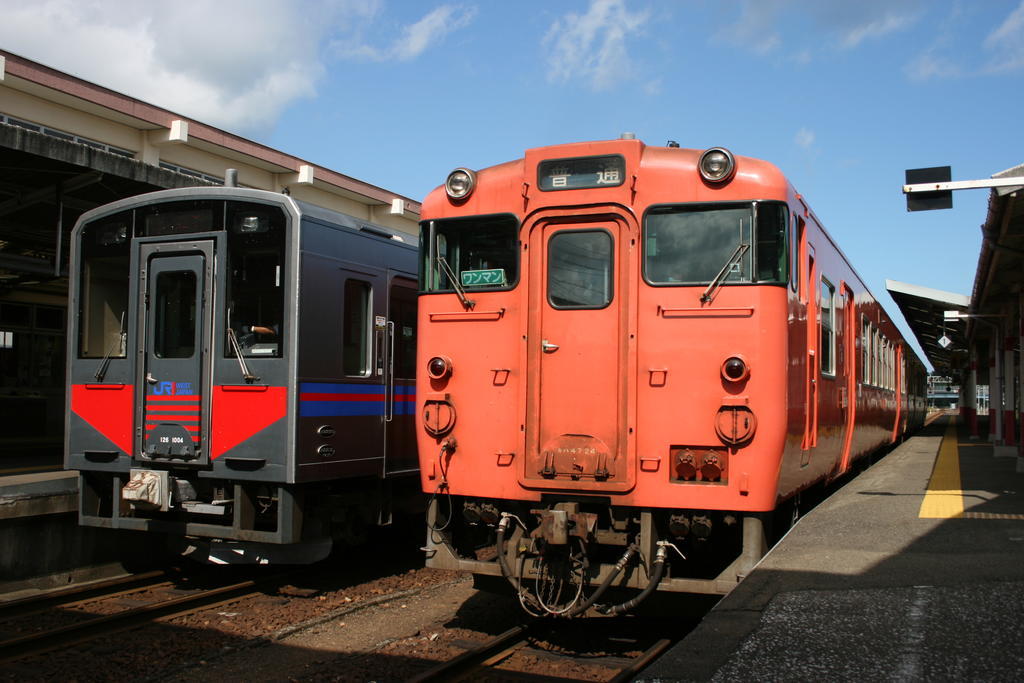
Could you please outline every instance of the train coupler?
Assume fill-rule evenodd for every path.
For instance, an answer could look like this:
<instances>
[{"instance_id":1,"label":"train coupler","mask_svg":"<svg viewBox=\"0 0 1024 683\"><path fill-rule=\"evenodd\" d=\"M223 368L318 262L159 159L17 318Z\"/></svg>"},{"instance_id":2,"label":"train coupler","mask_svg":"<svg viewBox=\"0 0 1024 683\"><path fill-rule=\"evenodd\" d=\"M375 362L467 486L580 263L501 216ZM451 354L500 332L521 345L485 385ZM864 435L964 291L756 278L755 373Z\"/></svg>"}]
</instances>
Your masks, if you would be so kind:
<instances>
[{"instance_id":1,"label":"train coupler","mask_svg":"<svg viewBox=\"0 0 1024 683\"><path fill-rule=\"evenodd\" d=\"M548 545L565 545L569 543L570 537L574 536L585 542L590 538L594 531L598 518L596 514L579 512L579 507L577 503L563 503L558 505L553 509L531 510L531 514L537 515L538 525L530 534L533 539L541 539Z\"/></svg>"}]
</instances>

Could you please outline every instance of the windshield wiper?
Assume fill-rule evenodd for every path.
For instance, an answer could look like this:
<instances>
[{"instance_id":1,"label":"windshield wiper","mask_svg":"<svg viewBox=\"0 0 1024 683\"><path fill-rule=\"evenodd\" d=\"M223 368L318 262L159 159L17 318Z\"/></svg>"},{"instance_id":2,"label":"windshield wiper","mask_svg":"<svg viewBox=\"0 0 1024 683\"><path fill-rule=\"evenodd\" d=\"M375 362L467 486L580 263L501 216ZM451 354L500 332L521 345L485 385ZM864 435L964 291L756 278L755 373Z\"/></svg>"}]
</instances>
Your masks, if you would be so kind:
<instances>
[{"instance_id":1,"label":"windshield wiper","mask_svg":"<svg viewBox=\"0 0 1024 683\"><path fill-rule=\"evenodd\" d=\"M227 335L233 351L239 363L242 374L245 381L250 383L259 381L260 377L251 373L245 361L235 332L232 327L227 327Z\"/></svg>"},{"instance_id":2,"label":"windshield wiper","mask_svg":"<svg viewBox=\"0 0 1024 683\"><path fill-rule=\"evenodd\" d=\"M700 298L701 303L706 303L712 300L713 296L724 280L733 264L751 247L748 243L740 243L736 249L716 276L709 285Z\"/></svg>"},{"instance_id":3,"label":"windshield wiper","mask_svg":"<svg viewBox=\"0 0 1024 683\"><path fill-rule=\"evenodd\" d=\"M452 269L444 257L438 254L436 260L451 282L453 287L464 307L471 310L475 305L475 301L468 298L465 291L459 282Z\"/></svg>"},{"instance_id":4,"label":"windshield wiper","mask_svg":"<svg viewBox=\"0 0 1024 683\"><path fill-rule=\"evenodd\" d=\"M126 333L124 328L125 322L125 313L123 310L120 321L120 330L116 341L112 342L109 346L101 362L100 366L94 376L97 382L103 382L109 367L110 362L115 344L118 345L119 353L123 353L126 343Z\"/></svg>"}]
</instances>

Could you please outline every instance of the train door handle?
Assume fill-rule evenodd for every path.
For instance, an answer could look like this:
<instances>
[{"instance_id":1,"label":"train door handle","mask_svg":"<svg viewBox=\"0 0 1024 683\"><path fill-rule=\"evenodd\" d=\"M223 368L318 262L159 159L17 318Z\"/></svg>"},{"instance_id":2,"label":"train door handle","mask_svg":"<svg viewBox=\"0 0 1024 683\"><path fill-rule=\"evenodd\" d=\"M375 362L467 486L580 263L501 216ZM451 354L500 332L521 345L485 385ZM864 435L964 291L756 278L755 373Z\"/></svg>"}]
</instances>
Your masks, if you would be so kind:
<instances>
[{"instance_id":1,"label":"train door handle","mask_svg":"<svg viewBox=\"0 0 1024 683\"><path fill-rule=\"evenodd\" d=\"M551 353L558 350L560 348L559 345L551 343L547 339L543 340L541 345L543 352L547 353Z\"/></svg>"},{"instance_id":2,"label":"train door handle","mask_svg":"<svg viewBox=\"0 0 1024 683\"><path fill-rule=\"evenodd\" d=\"M154 377L153 377L151 372L147 372L145 379L149 384L155 384L159 381Z\"/></svg>"}]
</instances>

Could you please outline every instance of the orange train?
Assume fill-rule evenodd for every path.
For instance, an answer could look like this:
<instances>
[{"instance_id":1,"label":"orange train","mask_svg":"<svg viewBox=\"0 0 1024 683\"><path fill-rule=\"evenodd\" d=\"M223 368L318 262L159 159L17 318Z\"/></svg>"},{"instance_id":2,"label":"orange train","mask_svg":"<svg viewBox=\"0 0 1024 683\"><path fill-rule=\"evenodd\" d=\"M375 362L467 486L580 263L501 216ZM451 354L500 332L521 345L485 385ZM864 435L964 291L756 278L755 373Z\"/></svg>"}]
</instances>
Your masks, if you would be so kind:
<instances>
[{"instance_id":1,"label":"orange train","mask_svg":"<svg viewBox=\"0 0 1024 683\"><path fill-rule=\"evenodd\" d=\"M801 196L775 165L718 148L703 150L648 146L626 134L621 139L530 149L521 159L478 171L458 168L422 204L417 413L422 485L432 496L428 521L428 566L471 571L482 581L506 580L530 613L574 616L594 607L611 614L626 611L655 591L727 593L766 552L772 518L791 506L803 490L848 472L854 461L894 442L924 422L925 368ZM632 598L608 604L610 595Z\"/></svg>"}]
</instances>

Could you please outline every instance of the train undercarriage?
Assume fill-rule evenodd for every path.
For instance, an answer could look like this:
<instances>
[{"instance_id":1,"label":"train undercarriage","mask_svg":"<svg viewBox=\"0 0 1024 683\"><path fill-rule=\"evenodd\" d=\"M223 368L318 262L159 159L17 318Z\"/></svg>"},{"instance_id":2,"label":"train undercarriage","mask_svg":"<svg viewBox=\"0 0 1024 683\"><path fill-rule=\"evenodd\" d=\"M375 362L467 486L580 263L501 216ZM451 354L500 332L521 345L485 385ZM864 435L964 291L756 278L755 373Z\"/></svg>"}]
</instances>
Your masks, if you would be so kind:
<instances>
[{"instance_id":1,"label":"train undercarriage","mask_svg":"<svg viewBox=\"0 0 1024 683\"><path fill-rule=\"evenodd\" d=\"M417 483L411 476L398 481L374 479L295 485L176 477L166 471L132 470L132 474L96 472L80 472L80 523L87 526L165 533L169 551L198 561L225 564L306 564L321 560L329 554L336 543L355 547L365 542L376 527L390 525L394 514L415 513L409 503L420 498L414 493Z\"/></svg>"},{"instance_id":2,"label":"train undercarriage","mask_svg":"<svg viewBox=\"0 0 1024 683\"><path fill-rule=\"evenodd\" d=\"M502 578L516 593L524 609L537 616L580 616L592 607L606 615L629 611L656 590L669 592L724 595L734 588L767 552L772 514L630 508L578 500L546 499L540 503L500 500L481 500L450 496L436 496L428 509L427 565L431 567L472 572L481 586L494 585L493 577ZM634 594L631 599L614 604L601 603L602 596L611 589Z\"/></svg>"}]
</instances>

